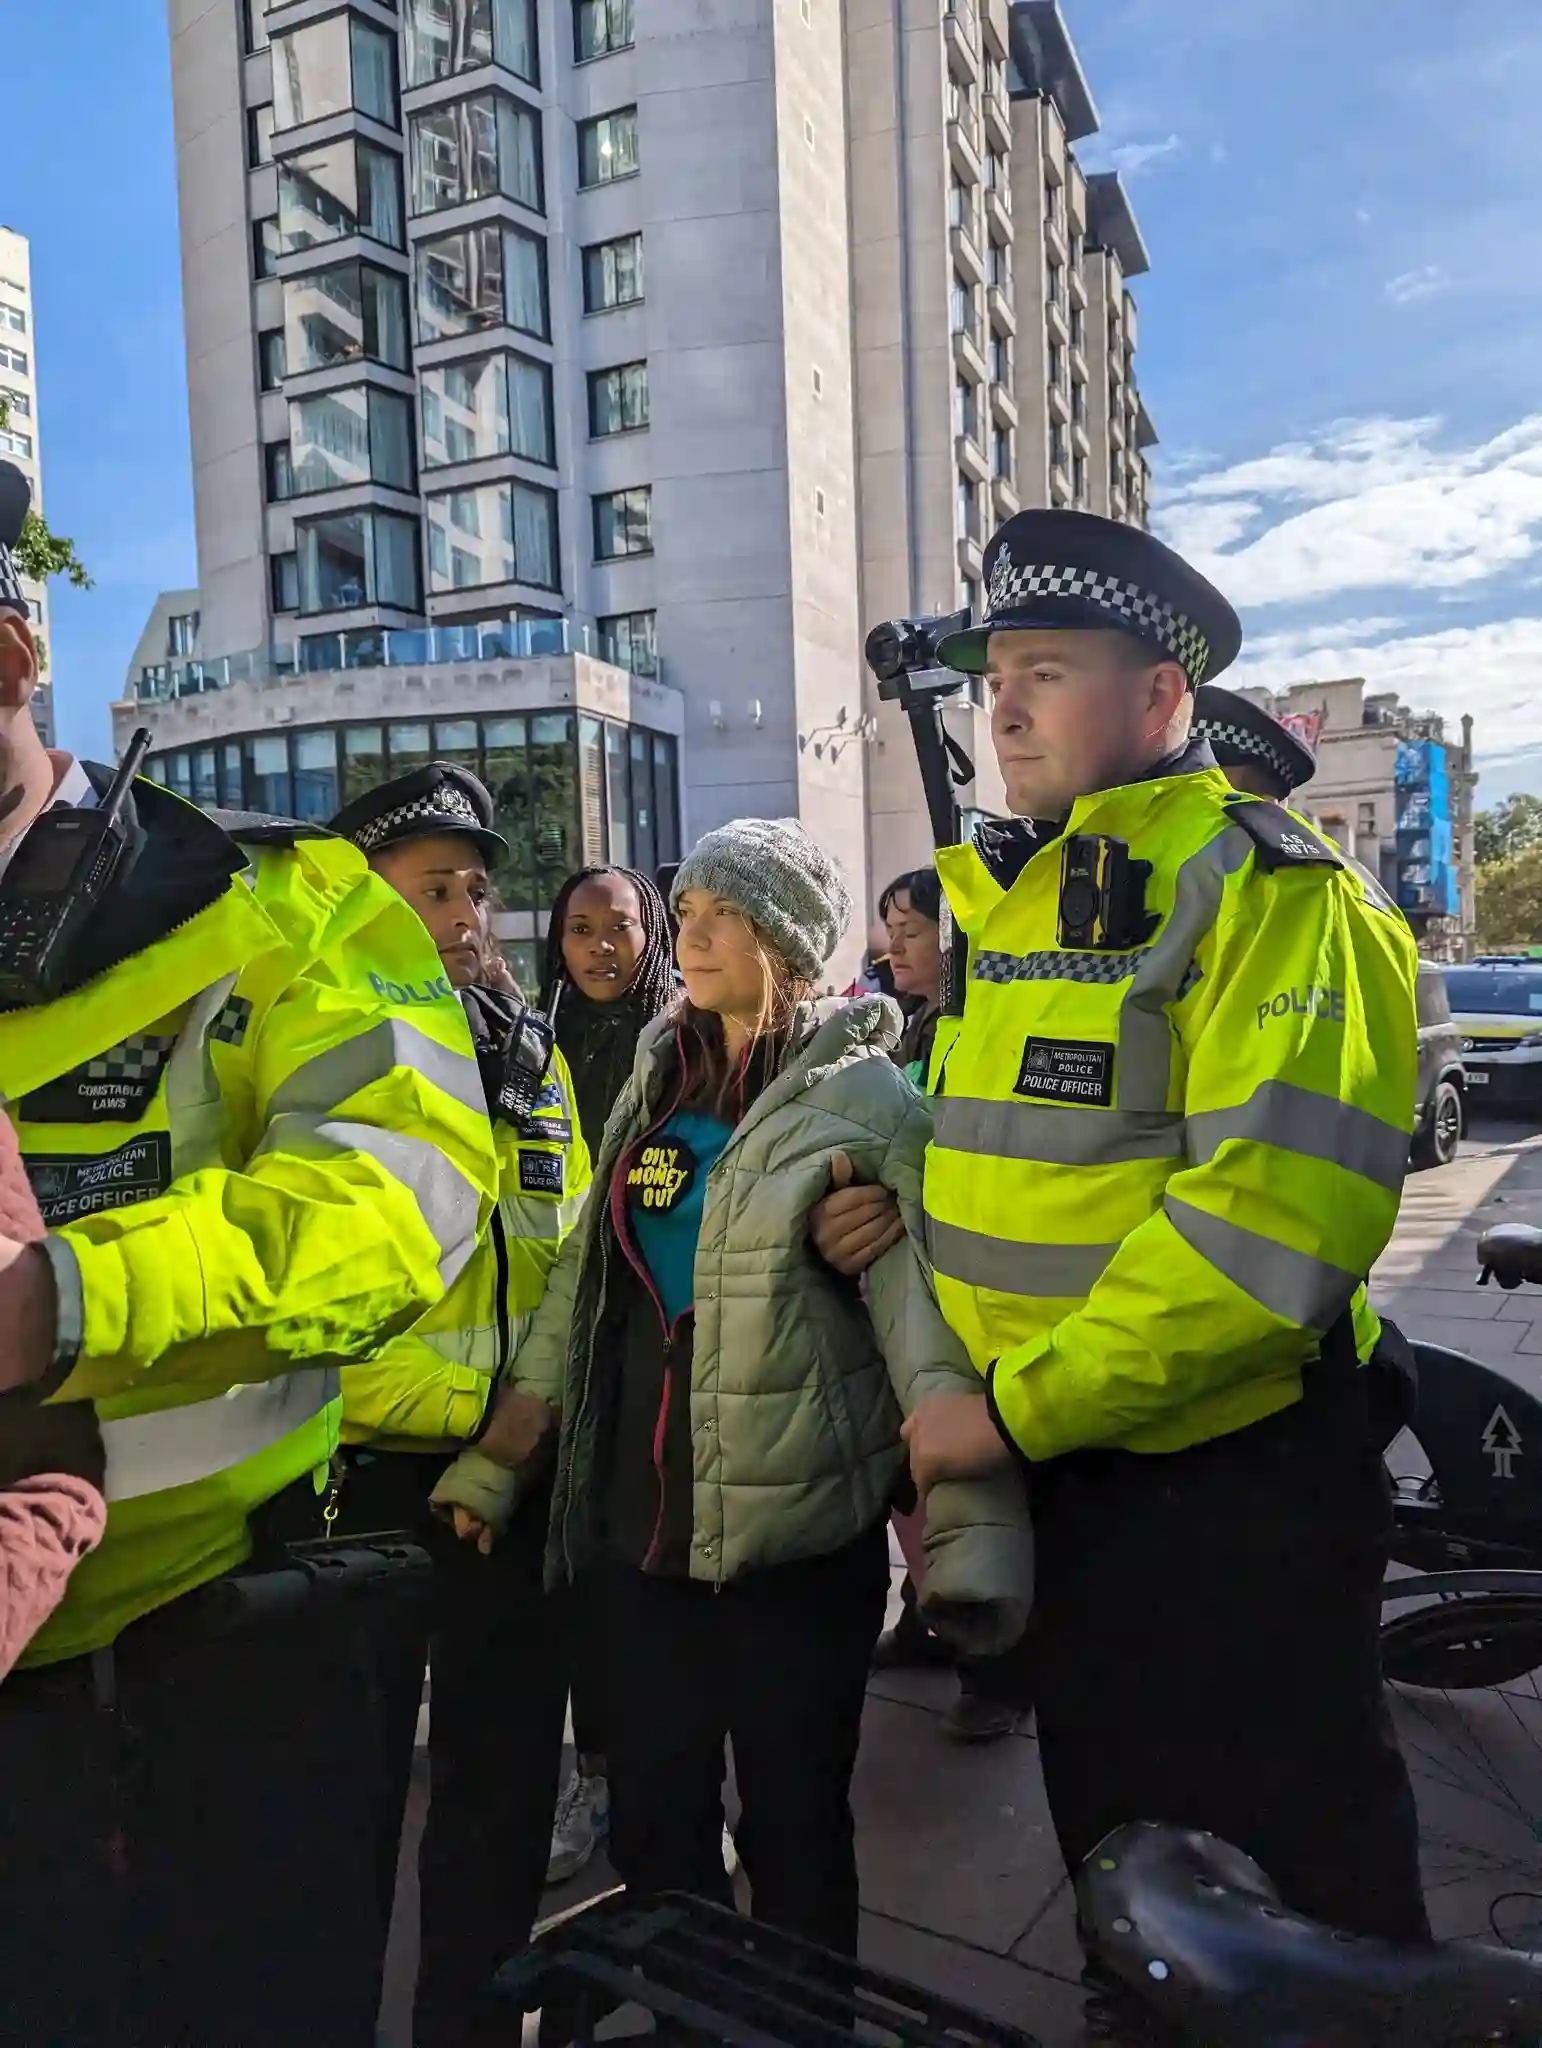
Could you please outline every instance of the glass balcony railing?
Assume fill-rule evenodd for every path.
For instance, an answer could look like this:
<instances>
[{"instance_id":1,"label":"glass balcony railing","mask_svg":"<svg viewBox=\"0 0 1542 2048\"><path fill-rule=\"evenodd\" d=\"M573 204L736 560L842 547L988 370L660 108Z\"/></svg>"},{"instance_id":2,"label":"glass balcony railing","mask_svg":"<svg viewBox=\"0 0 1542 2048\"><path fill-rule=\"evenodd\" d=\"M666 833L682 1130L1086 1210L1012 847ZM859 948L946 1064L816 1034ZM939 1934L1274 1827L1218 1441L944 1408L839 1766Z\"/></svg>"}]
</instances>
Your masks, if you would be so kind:
<instances>
[{"instance_id":1,"label":"glass balcony railing","mask_svg":"<svg viewBox=\"0 0 1542 2048\"><path fill-rule=\"evenodd\" d=\"M608 659L593 621L560 617L476 622L417 628L364 628L305 636L293 646L262 649L225 657L158 666L141 674L133 689L139 701L168 701L277 677L399 666L420 667L477 661L529 659L580 653Z\"/></svg>"}]
</instances>

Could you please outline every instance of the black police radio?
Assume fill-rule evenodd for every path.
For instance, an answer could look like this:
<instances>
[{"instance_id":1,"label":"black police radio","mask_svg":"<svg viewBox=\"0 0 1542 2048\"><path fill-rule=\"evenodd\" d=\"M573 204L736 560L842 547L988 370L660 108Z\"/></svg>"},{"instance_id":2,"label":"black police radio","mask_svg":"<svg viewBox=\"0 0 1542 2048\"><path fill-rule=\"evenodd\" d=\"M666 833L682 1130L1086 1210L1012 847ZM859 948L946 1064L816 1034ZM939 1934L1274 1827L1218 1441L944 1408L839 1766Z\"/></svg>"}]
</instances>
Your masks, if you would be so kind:
<instances>
[{"instance_id":1,"label":"black police radio","mask_svg":"<svg viewBox=\"0 0 1542 2048\"><path fill-rule=\"evenodd\" d=\"M0 1004L14 1008L37 1006L53 1001L66 986L70 956L78 937L116 881L130 869L146 837L134 813L130 787L152 742L149 729L138 729L101 804L92 810L58 805L38 818L20 840L0 883Z\"/></svg>"}]
</instances>

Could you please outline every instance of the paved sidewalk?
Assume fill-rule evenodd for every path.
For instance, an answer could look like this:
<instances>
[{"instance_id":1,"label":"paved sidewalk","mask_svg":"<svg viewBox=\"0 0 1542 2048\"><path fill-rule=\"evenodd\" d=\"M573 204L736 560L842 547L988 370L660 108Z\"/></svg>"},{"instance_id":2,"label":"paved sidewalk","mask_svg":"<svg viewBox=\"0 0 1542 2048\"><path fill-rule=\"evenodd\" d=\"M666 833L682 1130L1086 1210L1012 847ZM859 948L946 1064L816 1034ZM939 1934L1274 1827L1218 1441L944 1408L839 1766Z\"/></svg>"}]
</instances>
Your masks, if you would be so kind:
<instances>
[{"instance_id":1,"label":"paved sidewalk","mask_svg":"<svg viewBox=\"0 0 1542 2048\"><path fill-rule=\"evenodd\" d=\"M940 1728L954 1680L946 1673L884 1674L873 1679L854 1791L864 1898L863 1944L870 1962L936 1988L1034 2033L1046 2048L1070 2048L1077 2038L1080 1998L1070 1899L1050 1826L1031 1732L973 1750L951 1742ZM1472 1352L1542 1396L1542 1290L1510 1296L1474 1288L1476 1235L1494 1220L1542 1222L1542 1136L1500 1126L1479 1132L1455 1166L1410 1178L1396 1237L1376 1274L1376 1294L1412 1334ZM1409 1711L1398 1702L1400 1733L1421 1758L1416 1773L1429 1845L1425 1869L1440 1934L1486 1934L1493 1896L1513 1889L1515 1860L1533 1862L1542 1892L1542 1864L1526 1815L1488 1813L1481 1764L1471 1765L1471 1727ZM403 1887L383 2048L409 2048L401 2011L412 1965L410 1924L415 1905L409 1876ZM558 1911L614 1881L602 1865L549 1899ZM1515 1839L1487 1847L1495 1827ZM1538 1761L1536 1808L1542 1811L1542 1764Z\"/></svg>"}]
</instances>

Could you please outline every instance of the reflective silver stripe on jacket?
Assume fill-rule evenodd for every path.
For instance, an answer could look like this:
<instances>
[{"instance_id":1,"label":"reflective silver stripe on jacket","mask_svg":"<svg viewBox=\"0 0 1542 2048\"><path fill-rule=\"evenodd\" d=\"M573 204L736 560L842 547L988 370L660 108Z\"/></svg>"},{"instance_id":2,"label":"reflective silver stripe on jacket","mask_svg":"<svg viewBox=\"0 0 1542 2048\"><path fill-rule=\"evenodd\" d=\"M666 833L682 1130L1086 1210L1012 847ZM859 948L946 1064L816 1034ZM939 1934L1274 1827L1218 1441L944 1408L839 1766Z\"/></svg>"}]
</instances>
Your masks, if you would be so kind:
<instances>
[{"instance_id":1,"label":"reflective silver stripe on jacket","mask_svg":"<svg viewBox=\"0 0 1542 2048\"><path fill-rule=\"evenodd\" d=\"M1235 1139L1265 1144L1294 1154L1334 1163L1395 1193L1401 1190L1408 1164L1410 1134L1355 1106L1278 1079L1262 1083L1246 1101L1236 1106L1191 1114L1187 1124L1188 1157L1195 1166L1210 1161L1223 1143Z\"/></svg>"},{"instance_id":2,"label":"reflective silver stripe on jacket","mask_svg":"<svg viewBox=\"0 0 1542 2048\"><path fill-rule=\"evenodd\" d=\"M1030 1244L979 1233L927 1216L926 1239L929 1258L936 1274L961 1284L1014 1295L1057 1298L1080 1298L1088 1295L1119 1247L1115 1244Z\"/></svg>"},{"instance_id":3,"label":"reflective silver stripe on jacket","mask_svg":"<svg viewBox=\"0 0 1542 2048\"><path fill-rule=\"evenodd\" d=\"M1287 1323L1325 1333L1349 1306L1362 1277L1211 1215L1168 1194L1163 1207L1175 1231L1195 1252L1257 1304Z\"/></svg>"},{"instance_id":4,"label":"reflective silver stripe on jacket","mask_svg":"<svg viewBox=\"0 0 1542 2048\"><path fill-rule=\"evenodd\" d=\"M102 1423L101 1432L106 1452L106 1497L109 1502L129 1500L206 1480L270 1449L318 1415L338 1395L338 1375L331 1367L299 1370L261 1384L239 1386L202 1401Z\"/></svg>"},{"instance_id":5,"label":"reflective silver stripe on jacket","mask_svg":"<svg viewBox=\"0 0 1542 2048\"><path fill-rule=\"evenodd\" d=\"M1254 842L1240 826L1230 825L1185 860L1177 874L1172 911L1142 958L1121 1005L1118 1022L1116 1070L1117 1107L1124 1112L1156 1112L1167 1108L1172 1073L1173 1029L1166 1007L1180 1000L1195 984L1194 960L1197 947L1217 921L1227 878L1241 868L1254 850Z\"/></svg>"},{"instance_id":6,"label":"reflective silver stripe on jacket","mask_svg":"<svg viewBox=\"0 0 1542 2048\"><path fill-rule=\"evenodd\" d=\"M315 1161L351 1151L371 1158L411 1192L442 1253L437 1267L446 1287L460 1273L475 1246L480 1203L476 1188L438 1147L425 1140L370 1124L334 1119L316 1121L292 1112L274 1116L253 1158L272 1152Z\"/></svg>"},{"instance_id":7,"label":"reflective silver stripe on jacket","mask_svg":"<svg viewBox=\"0 0 1542 2048\"><path fill-rule=\"evenodd\" d=\"M402 1018L385 1018L358 1035L331 1047L295 1069L274 1092L269 1105L271 1114L294 1110L330 1110L399 1067L419 1073L448 1096L479 1115L486 1115L486 1098L475 1057L446 1046Z\"/></svg>"},{"instance_id":8,"label":"reflective silver stripe on jacket","mask_svg":"<svg viewBox=\"0 0 1542 2048\"><path fill-rule=\"evenodd\" d=\"M1183 1157L1183 1118L1176 1112L1130 1112L1002 1100L943 1096L934 1099L934 1146L984 1158L1070 1166L1102 1166L1137 1160Z\"/></svg>"}]
</instances>

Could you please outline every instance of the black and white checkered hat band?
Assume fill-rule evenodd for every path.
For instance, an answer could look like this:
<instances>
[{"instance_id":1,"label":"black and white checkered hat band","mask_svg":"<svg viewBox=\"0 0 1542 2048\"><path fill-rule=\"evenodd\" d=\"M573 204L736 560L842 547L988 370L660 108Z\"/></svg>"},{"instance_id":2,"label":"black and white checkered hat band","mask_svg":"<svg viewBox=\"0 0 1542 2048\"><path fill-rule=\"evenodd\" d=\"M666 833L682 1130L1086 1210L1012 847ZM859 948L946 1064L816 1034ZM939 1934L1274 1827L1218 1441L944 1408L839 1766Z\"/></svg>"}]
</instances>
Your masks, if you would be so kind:
<instances>
[{"instance_id":1,"label":"black and white checkered hat band","mask_svg":"<svg viewBox=\"0 0 1542 2048\"><path fill-rule=\"evenodd\" d=\"M1072 598L1083 601L1124 622L1131 631L1154 642L1182 665L1192 685L1198 687L1208 667L1210 650L1201 627L1153 593L1095 570L1048 564L1014 564L1003 555L995 564L989 581L987 626L999 615L1021 609L1034 597Z\"/></svg>"},{"instance_id":2,"label":"black and white checkered hat band","mask_svg":"<svg viewBox=\"0 0 1542 2048\"><path fill-rule=\"evenodd\" d=\"M443 784L433 792L372 819L354 833L354 843L367 854L390 839L401 835L402 829L423 822L444 823L448 830L464 829L480 833L488 829L467 796L453 785Z\"/></svg>"},{"instance_id":3,"label":"black and white checkered hat band","mask_svg":"<svg viewBox=\"0 0 1542 2048\"><path fill-rule=\"evenodd\" d=\"M1196 734L1212 744L1257 759L1289 787L1294 788L1298 779L1298 768L1266 734L1239 725L1202 719L1197 722Z\"/></svg>"}]
</instances>

